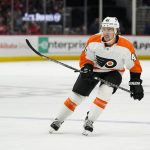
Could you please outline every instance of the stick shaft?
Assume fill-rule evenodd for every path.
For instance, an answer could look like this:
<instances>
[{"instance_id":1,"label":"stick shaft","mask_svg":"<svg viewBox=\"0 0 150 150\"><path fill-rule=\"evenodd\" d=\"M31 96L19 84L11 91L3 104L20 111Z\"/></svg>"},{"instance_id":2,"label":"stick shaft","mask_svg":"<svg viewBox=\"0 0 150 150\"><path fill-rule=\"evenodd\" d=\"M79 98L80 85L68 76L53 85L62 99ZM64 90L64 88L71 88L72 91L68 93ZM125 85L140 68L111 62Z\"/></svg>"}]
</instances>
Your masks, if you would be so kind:
<instances>
[{"instance_id":1,"label":"stick shaft","mask_svg":"<svg viewBox=\"0 0 150 150\"><path fill-rule=\"evenodd\" d=\"M31 44L27 38L26 41L27 44L31 49L32 50L38 55L51 61L61 65L70 69L74 70L75 72L79 72L81 71L73 67L68 65L56 60L42 54L36 50L35 49Z\"/></svg>"}]
</instances>

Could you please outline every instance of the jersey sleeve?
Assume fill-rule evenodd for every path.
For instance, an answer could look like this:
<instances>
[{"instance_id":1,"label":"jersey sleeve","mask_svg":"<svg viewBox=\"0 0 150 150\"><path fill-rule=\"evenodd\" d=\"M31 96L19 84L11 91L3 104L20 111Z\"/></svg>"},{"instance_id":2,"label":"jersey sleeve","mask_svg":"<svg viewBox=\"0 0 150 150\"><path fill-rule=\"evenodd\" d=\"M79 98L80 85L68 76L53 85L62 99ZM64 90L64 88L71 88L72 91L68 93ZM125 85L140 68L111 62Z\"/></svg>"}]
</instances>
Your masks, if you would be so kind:
<instances>
[{"instance_id":1,"label":"jersey sleeve","mask_svg":"<svg viewBox=\"0 0 150 150\"><path fill-rule=\"evenodd\" d=\"M129 69L130 72L137 73L141 73L142 72L142 68L140 63L136 55L134 47L132 43L127 43L127 45L126 45L129 50L129 53L126 55L125 62L127 69Z\"/></svg>"},{"instance_id":2,"label":"jersey sleeve","mask_svg":"<svg viewBox=\"0 0 150 150\"><path fill-rule=\"evenodd\" d=\"M85 64L89 64L94 65L94 62L86 58L86 54L87 56L86 50L83 50L80 56L80 61L79 64L81 69Z\"/></svg>"},{"instance_id":3,"label":"jersey sleeve","mask_svg":"<svg viewBox=\"0 0 150 150\"><path fill-rule=\"evenodd\" d=\"M100 42L100 35L98 34L91 36L88 40L85 47L80 56L80 60L79 64L81 68L86 64L89 64L94 65L94 52L92 50L92 46L89 45L93 42Z\"/></svg>"}]
</instances>

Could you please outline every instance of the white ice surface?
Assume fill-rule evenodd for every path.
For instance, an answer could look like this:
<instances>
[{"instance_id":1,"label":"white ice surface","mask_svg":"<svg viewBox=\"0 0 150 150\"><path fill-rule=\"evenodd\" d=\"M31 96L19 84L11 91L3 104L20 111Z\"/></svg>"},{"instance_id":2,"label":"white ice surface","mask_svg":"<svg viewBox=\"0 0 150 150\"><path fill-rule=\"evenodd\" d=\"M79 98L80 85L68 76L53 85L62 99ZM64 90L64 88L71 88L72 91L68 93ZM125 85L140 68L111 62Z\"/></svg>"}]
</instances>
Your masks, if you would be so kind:
<instances>
[{"instance_id":1,"label":"white ice surface","mask_svg":"<svg viewBox=\"0 0 150 150\"><path fill-rule=\"evenodd\" d=\"M0 63L0 141L0 150L84 150L140 150L150 150L150 83L149 76L150 61L141 61L143 72L142 76L145 93L145 98L141 101L135 101L131 99L128 93L120 90L117 91L100 117L98 121L95 122L94 127L94 131L92 135L86 137L81 134L83 130L83 123L86 113L89 109L92 102L96 95L97 87L87 100L78 107L73 115L68 118L57 133L51 134L48 133L50 123L52 122L64 101L69 95L73 85L78 75L71 70L53 62L45 61L40 62L24 62ZM129 88L128 84L129 76L127 70L123 77L122 87ZM62 61L65 63L74 67L78 68L78 61Z\"/></svg>"}]
</instances>

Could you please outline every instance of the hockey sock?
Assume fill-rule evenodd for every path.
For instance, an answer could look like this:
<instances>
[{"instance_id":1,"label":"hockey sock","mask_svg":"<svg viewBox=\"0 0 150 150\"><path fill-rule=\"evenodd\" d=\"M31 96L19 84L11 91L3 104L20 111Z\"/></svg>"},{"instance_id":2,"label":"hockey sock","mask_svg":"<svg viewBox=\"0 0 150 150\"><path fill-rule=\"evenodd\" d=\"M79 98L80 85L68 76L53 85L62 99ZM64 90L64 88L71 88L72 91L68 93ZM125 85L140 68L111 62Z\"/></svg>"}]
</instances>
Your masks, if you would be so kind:
<instances>
[{"instance_id":1,"label":"hockey sock","mask_svg":"<svg viewBox=\"0 0 150 150\"><path fill-rule=\"evenodd\" d=\"M95 121L96 121L102 112L105 108L108 103L109 100L112 94L113 90L113 88L106 85L102 85L99 89L98 94L98 98L97 96L93 102L93 104L90 110L88 115L88 119L94 122Z\"/></svg>"},{"instance_id":2,"label":"hockey sock","mask_svg":"<svg viewBox=\"0 0 150 150\"><path fill-rule=\"evenodd\" d=\"M73 113L73 111L65 105L63 105L62 108L58 114L56 118L62 122ZM73 109L75 105L73 106L70 105L72 109ZM64 102L66 103L68 102L66 102L69 98Z\"/></svg>"},{"instance_id":3,"label":"hockey sock","mask_svg":"<svg viewBox=\"0 0 150 150\"><path fill-rule=\"evenodd\" d=\"M57 119L60 119L58 120L63 121L73 113L75 109L85 98L85 97L80 95L73 92L72 93L70 96L71 97L68 97L65 101L63 106L61 110L57 116Z\"/></svg>"},{"instance_id":4,"label":"hockey sock","mask_svg":"<svg viewBox=\"0 0 150 150\"><path fill-rule=\"evenodd\" d=\"M96 99L95 99L91 108L88 115L88 119L94 122L95 121L96 121L99 116L102 112L107 104L107 102L96 97Z\"/></svg>"}]
</instances>

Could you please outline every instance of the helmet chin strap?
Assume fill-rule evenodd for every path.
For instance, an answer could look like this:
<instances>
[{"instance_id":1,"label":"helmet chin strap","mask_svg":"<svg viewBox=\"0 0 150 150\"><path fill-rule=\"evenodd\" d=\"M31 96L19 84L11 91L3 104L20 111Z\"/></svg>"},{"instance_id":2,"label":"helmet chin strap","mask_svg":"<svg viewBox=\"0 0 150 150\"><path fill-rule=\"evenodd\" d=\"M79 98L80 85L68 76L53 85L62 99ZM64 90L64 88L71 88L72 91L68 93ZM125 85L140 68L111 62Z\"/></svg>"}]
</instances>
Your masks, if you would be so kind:
<instances>
[{"instance_id":1,"label":"helmet chin strap","mask_svg":"<svg viewBox=\"0 0 150 150\"><path fill-rule=\"evenodd\" d=\"M107 41L101 40L104 42L102 43L111 44L109 45L113 44L111 43L116 37L117 30L115 28L114 31L114 37L110 40L106 42ZM103 36L102 37L103 39Z\"/></svg>"},{"instance_id":2,"label":"helmet chin strap","mask_svg":"<svg viewBox=\"0 0 150 150\"><path fill-rule=\"evenodd\" d=\"M104 44L105 43L108 44L113 44L111 43L116 37L115 33L114 36L111 40L110 40L106 42L107 41L102 40Z\"/></svg>"}]
</instances>

